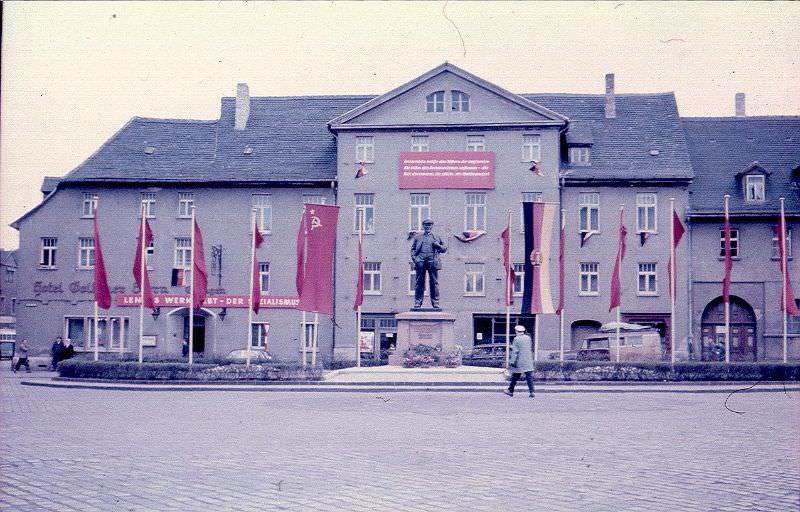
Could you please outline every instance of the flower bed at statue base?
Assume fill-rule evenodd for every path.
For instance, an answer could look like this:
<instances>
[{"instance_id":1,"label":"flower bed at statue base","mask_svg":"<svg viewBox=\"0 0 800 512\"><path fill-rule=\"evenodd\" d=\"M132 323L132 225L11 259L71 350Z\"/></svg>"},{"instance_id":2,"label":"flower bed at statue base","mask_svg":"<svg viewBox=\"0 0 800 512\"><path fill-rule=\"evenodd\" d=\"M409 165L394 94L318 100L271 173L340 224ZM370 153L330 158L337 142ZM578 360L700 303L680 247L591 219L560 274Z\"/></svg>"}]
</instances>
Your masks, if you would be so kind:
<instances>
[{"instance_id":1,"label":"flower bed at statue base","mask_svg":"<svg viewBox=\"0 0 800 512\"><path fill-rule=\"evenodd\" d=\"M140 381L292 381L313 381L321 379L321 368L304 367L299 363L272 363L244 365L240 364L218 364L198 363L194 364L170 362L146 362L142 363L127 361L100 361L69 360L60 362L57 369L62 378Z\"/></svg>"},{"instance_id":2,"label":"flower bed at statue base","mask_svg":"<svg viewBox=\"0 0 800 512\"><path fill-rule=\"evenodd\" d=\"M405 352L402 364L406 368L428 368L434 366L443 366L449 368L455 368L461 365L462 353L461 347L457 345L455 350L443 354L441 345L432 346L423 344L416 344L411 347Z\"/></svg>"}]
</instances>

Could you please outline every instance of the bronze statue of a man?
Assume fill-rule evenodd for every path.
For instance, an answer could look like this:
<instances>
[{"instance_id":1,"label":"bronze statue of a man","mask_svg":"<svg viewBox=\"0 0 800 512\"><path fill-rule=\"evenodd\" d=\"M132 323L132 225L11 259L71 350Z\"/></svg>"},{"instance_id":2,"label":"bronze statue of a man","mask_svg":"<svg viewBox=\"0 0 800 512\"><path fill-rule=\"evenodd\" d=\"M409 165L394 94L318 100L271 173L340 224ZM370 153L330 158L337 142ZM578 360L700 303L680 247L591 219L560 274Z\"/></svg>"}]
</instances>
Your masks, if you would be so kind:
<instances>
[{"instance_id":1,"label":"bronze statue of a man","mask_svg":"<svg viewBox=\"0 0 800 512\"><path fill-rule=\"evenodd\" d=\"M414 310L422 307L425 288L425 275L427 271L429 278L429 289L432 307L439 310L439 295L438 272L441 268L440 253L447 252L447 244L442 238L432 232L433 220L425 219L423 223L424 232L415 235L411 248L411 258L415 266L416 272L415 301Z\"/></svg>"}]
</instances>

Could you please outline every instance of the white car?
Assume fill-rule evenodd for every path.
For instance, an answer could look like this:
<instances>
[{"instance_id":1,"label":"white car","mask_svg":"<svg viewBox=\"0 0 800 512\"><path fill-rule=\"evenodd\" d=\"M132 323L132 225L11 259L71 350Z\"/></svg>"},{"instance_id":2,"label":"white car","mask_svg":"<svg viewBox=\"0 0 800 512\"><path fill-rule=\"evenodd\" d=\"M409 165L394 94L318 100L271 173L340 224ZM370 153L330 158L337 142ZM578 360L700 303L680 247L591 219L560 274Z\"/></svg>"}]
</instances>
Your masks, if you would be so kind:
<instances>
[{"instance_id":1,"label":"white car","mask_svg":"<svg viewBox=\"0 0 800 512\"><path fill-rule=\"evenodd\" d=\"M272 356L267 352L263 350L256 350L250 350L250 360L251 364L258 364L268 362L272 360ZM247 349L237 349L229 352L225 359L232 363L246 363L247 359Z\"/></svg>"}]
</instances>

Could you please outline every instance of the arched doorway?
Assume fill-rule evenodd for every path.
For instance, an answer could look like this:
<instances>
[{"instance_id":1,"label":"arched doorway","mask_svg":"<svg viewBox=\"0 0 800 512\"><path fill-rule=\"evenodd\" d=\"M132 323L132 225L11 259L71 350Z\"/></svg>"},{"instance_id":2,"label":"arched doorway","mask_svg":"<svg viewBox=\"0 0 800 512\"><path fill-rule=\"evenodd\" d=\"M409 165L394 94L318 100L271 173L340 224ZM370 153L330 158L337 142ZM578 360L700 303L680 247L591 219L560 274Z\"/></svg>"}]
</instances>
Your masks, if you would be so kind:
<instances>
[{"instance_id":1,"label":"arched doorway","mask_svg":"<svg viewBox=\"0 0 800 512\"><path fill-rule=\"evenodd\" d=\"M597 334L601 326L601 323L593 320L579 320L571 323L571 349L576 350L580 349L585 338Z\"/></svg>"},{"instance_id":2,"label":"arched doorway","mask_svg":"<svg viewBox=\"0 0 800 512\"><path fill-rule=\"evenodd\" d=\"M210 322L208 320L216 317L216 314L210 310L203 308L194 311L192 326L193 337L192 344L193 352L197 355L203 356L208 348ZM174 346L168 347L168 351L175 353L176 352L182 351L182 341L189 339L189 308L177 308L167 312L167 318L172 319L168 328L171 333L171 337L175 340ZM211 349L213 355L213 342Z\"/></svg>"},{"instance_id":3,"label":"arched doorway","mask_svg":"<svg viewBox=\"0 0 800 512\"><path fill-rule=\"evenodd\" d=\"M738 297L730 296L730 361L755 361L757 357L756 322L754 312L747 302ZM701 323L702 340L701 355L702 360L719 360L713 353L714 345L718 343L724 346L725 334L725 326L724 303L722 297L718 297L707 305L703 313Z\"/></svg>"}]
</instances>

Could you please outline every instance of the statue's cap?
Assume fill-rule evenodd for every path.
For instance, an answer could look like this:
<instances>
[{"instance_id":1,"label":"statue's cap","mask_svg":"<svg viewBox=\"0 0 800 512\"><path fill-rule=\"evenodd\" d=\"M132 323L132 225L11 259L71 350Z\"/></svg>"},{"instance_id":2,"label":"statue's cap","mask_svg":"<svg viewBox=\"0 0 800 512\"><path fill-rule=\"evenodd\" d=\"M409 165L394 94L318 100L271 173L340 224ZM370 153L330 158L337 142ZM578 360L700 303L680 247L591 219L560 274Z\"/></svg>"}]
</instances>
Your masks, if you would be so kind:
<instances>
[{"instance_id":1,"label":"statue's cap","mask_svg":"<svg viewBox=\"0 0 800 512\"><path fill-rule=\"evenodd\" d=\"M422 223L424 225L432 225L435 223L430 218L426 218Z\"/></svg>"}]
</instances>

